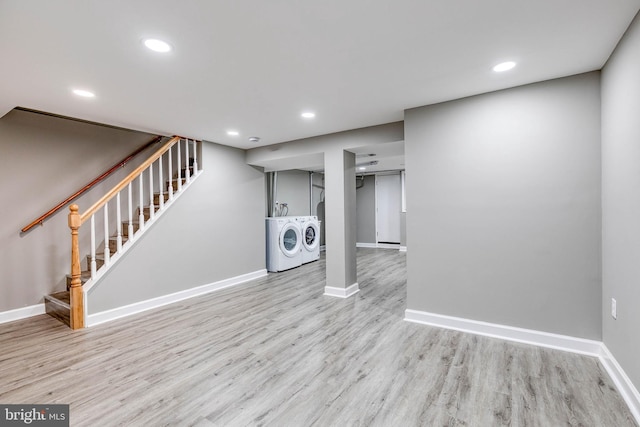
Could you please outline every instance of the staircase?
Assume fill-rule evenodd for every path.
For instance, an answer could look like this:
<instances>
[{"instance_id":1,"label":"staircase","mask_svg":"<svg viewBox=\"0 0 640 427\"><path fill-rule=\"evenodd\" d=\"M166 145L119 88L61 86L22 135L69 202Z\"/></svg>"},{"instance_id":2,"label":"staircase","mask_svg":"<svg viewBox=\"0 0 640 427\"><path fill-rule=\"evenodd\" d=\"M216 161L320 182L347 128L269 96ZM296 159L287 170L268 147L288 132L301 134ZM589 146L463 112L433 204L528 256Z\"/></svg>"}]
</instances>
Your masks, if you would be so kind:
<instances>
[{"instance_id":1,"label":"staircase","mask_svg":"<svg viewBox=\"0 0 640 427\"><path fill-rule=\"evenodd\" d=\"M69 217L69 225L72 231L72 272L66 276L66 290L44 296L46 313L74 329L84 328L84 303L88 290L99 281L109 268L111 268L155 221L190 185L201 173L197 165L197 145L198 141L174 137L145 162L111 190L83 214L79 214L77 205L72 205ZM90 221L90 244L84 262L81 263L78 237L80 226L86 221ZM103 239L100 243L96 244L96 221L102 221ZM114 199L116 203L116 218L109 220L110 211L108 203ZM170 172L171 180L163 180L163 169ZM95 218L99 209L104 213L100 218ZM190 142L194 144L189 155ZM87 268L82 269L81 264Z\"/></svg>"}]
</instances>

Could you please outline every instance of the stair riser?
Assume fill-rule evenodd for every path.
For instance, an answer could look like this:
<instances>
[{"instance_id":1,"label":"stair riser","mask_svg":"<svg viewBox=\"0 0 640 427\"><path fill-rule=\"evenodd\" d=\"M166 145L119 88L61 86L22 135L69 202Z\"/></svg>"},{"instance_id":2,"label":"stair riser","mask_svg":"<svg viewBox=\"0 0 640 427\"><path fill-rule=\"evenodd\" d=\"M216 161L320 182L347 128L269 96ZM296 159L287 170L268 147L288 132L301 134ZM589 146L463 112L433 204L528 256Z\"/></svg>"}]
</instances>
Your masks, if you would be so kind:
<instances>
[{"instance_id":1,"label":"stair riser","mask_svg":"<svg viewBox=\"0 0 640 427\"><path fill-rule=\"evenodd\" d=\"M129 236L129 226L128 222L123 222L122 225L122 234L123 236L128 238ZM132 224L133 226L133 231L134 233L138 231L139 229L139 225L137 222Z\"/></svg>"},{"instance_id":2,"label":"stair riser","mask_svg":"<svg viewBox=\"0 0 640 427\"><path fill-rule=\"evenodd\" d=\"M170 184L171 185L173 186L174 194L178 189L178 179L176 178L171 181L171 183L167 182L167 187L168 189ZM186 182L186 178L183 178L182 180L183 186Z\"/></svg>"},{"instance_id":3,"label":"stair riser","mask_svg":"<svg viewBox=\"0 0 640 427\"><path fill-rule=\"evenodd\" d=\"M143 214L145 221L149 220L150 218L150 208L148 207L144 207L143 210ZM158 205L154 205L154 212L156 212L160 209ZM138 216L139 214L139 208L137 214Z\"/></svg>"},{"instance_id":4,"label":"stair riser","mask_svg":"<svg viewBox=\"0 0 640 427\"><path fill-rule=\"evenodd\" d=\"M57 299L54 294L49 296L45 297L45 309L46 313L68 326L70 326L70 310L68 302Z\"/></svg>"},{"instance_id":5,"label":"stair riser","mask_svg":"<svg viewBox=\"0 0 640 427\"><path fill-rule=\"evenodd\" d=\"M101 256L101 258L96 257L96 270L100 269L104 264L104 260ZM87 269L90 270L91 262L91 256L89 255L87 255L86 259L87 265Z\"/></svg>"},{"instance_id":6,"label":"stair riser","mask_svg":"<svg viewBox=\"0 0 640 427\"><path fill-rule=\"evenodd\" d=\"M157 206L159 205L160 198L160 194L159 193L155 193L154 196L154 205ZM169 194L168 192L164 192L163 195L164 200L166 203L169 199ZM167 188L169 187L167 184Z\"/></svg>"}]
</instances>

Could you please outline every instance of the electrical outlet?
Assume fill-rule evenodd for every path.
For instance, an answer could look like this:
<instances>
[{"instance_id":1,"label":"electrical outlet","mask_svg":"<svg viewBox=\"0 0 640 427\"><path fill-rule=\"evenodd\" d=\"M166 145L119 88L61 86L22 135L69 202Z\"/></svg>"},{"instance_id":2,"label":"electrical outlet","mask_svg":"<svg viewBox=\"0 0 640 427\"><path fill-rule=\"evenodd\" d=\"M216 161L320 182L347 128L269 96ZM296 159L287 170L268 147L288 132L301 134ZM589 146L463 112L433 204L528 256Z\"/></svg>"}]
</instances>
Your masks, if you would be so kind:
<instances>
[{"instance_id":1,"label":"electrical outlet","mask_svg":"<svg viewBox=\"0 0 640 427\"><path fill-rule=\"evenodd\" d=\"M614 319L617 319L617 304L616 299L612 298L611 301L611 314Z\"/></svg>"}]
</instances>

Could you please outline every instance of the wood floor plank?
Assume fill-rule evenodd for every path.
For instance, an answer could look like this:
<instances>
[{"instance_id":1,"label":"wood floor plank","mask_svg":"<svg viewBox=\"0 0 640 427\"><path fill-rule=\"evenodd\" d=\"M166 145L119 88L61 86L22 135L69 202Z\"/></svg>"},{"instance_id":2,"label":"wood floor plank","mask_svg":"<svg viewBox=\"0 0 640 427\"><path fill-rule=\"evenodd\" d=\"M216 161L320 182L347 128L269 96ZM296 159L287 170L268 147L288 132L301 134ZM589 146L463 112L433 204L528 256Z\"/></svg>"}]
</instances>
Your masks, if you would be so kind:
<instances>
[{"instance_id":1,"label":"wood floor plank","mask_svg":"<svg viewBox=\"0 0 640 427\"><path fill-rule=\"evenodd\" d=\"M406 287L405 254L395 250L357 249L359 293L347 300L324 296L324 259L295 269L88 329L74 332L47 315L0 325L0 403L70 403L72 426L200 426L546 426L569 425L600 426L637 426L609 377L595 358L404 322Z\"/></svg>"}]
</instances>

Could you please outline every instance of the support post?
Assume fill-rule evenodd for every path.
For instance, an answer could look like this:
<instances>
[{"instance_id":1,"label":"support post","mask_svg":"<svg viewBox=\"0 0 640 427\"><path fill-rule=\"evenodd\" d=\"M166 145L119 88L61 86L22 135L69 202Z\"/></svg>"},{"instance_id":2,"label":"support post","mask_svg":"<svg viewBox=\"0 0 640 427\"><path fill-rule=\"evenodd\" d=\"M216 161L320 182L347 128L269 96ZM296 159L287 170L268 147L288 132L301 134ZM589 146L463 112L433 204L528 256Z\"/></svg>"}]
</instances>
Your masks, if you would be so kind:
<instances>
[{"instance_id":1,"label":"support post","mask_svg":"<svg viewBox=\"0 0 640 427\"><path fill-rule=\"evenodd\" d=\"M81 277L80 255L78 234L81 223L80 216L78 210L78 205L74 204L70 206L70 212L68 218L68 224L71 231L71 273L70 296L70 326L73 330L84 328L84 298Z\"/></svg>"},{"instance_id":2,"label":"support post","mask_svg":"<svg viewBox=\"0 0 640 427\"><path fill-rule=\"evenodd\" d=\"M325 295L343 298L351 296L358 292L356 256L356 217L355 154L338 148L325 151L325 200L326 204L325 215L326 251L326 280Z\"/></svg>"}]
</instances>

